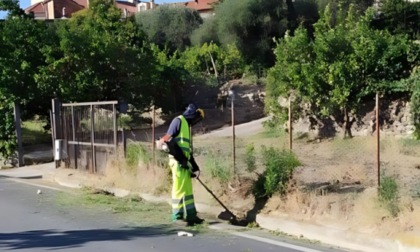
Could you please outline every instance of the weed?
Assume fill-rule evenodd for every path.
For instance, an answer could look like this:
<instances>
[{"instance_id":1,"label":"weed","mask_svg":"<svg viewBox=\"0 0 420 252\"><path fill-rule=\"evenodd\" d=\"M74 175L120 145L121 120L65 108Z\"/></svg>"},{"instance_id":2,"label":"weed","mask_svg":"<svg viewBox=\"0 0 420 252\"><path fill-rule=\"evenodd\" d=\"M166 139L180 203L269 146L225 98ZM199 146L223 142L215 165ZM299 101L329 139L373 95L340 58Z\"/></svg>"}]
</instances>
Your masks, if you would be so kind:
<instances>
[{"instance_id":1,"label":"weed","mask_svg":"<svg viewBox=\"0 0 420 252\"><path fill-rule=\"evenodd\" d=\"M415 182L412 186L411 184L410 193L413 198L419 198L420 200L420 181L417 182Z\"/></svg>"},{"instance_id":2,"label":"weed","mask_svg":"<svg viewBox=\"0 0 420 252\"><path fill-rule=\"evenodd\" d=\"M386 205L386 207L393 217L397 216L400 210L398 204L398 185L395 179L395 178L387 176L382 176L381 180L381 184L379 188L379 200Z\"/></svg>"},{"instance_id":3,"label":"weed","mask_svg":"<svg viewBox=\"0 0 420 252\"><path fill-rule=\"evenodd\" d=\"M399 141L401 146L400 151L400 153L404 154L404 155L417 157L420 153L420 141L419 141L415 139L403 139Z\"/></svg>"},{"instance_id":4,"label":"weed","mask_svg":"<svg viewBox=\"0 0 420 252\"><path fill-rule=\"evenodd\" d=\"M254 185L254 194L258 197L271 197L273 194L278 192L282 194L285 194L288 181L291 177L294 168L300 165L299 161L293 153L285 150L281 151L272 147L268 148L262 145L262 154L266 170L259 178Z\"/></svg>"},{"instance_id":5,"label":"weed","mask_svg":"<svg viewBox=\"0 0 420 252\"><path fill-rule=\"evenodd\" d=\"M131 167L136 166L138 165L140 161L144 163L145 164L149 164L151 161L150 153L148 153L147 149L139 143L129 142L127 145L126 155L126 159L127 165Z\"/></svg>"},{"instance_id":6,"label":"weed","mask_svg":"<svg viewBox=\"0 0 420 252\"><path fill-rule=\"evenodd\" d=\"M255 149L253 144L250 144L246 146L245 156L246 170L249 172L254 172L256 169L256 162Z\"/></svg>"},{"instance_id":7,"label":"weed","mask_svg":"<svg viewBox=\"0 0 420 252\"><path fill-rule=\"evenodd\" d=\"M254 221L255 222L250 222L247 226L247 228L258 228L259 227L258 223Z\"/></svg>"},{"instance_id":8,"label":"weed","mask_svg":"<svg viewBox=\"0 0 420 252\"><path fill-rule=\"evenodd\" d=\"M214 178L218 178L221 183L226 183L230 180L232 176L232 172L231 170L226 163L226 160L222 157L212 152L209 152L205 159L205 166L207 171L209 171L210 175Z\"/></svg>"}]
</instances>

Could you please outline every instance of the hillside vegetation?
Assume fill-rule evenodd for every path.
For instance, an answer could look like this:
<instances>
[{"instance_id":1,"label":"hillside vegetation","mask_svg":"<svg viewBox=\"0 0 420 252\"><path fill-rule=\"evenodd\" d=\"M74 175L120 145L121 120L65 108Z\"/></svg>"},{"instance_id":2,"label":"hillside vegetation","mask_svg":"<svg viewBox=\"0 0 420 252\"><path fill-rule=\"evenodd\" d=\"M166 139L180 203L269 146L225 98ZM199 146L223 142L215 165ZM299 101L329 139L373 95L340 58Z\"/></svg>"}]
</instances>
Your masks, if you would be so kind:
<instances>
[{"instance_id":1,"label":"hillside vegetation","mask_svg":"<svg viewBox=\"0 0 420 252\"><path fill-rule=\"evenodd\" d=\"M36 20L19 8L17 0L9 0L0 2L0 9L9 11L7 18L0 23L0 105L0 153L5 157L12 155L16 149L13 118L13 103L19 103L23 109L23 120L37 116L48 120L52 97L65 102L77 102L110 100L127 101L130 105L129 116L133 119L139 114L150 109L153 105L161 109L166 114L173 114L183 109L187 102L201 102L190 92L200 87L219 87L232 79L244 77L264 86L262 79L267 79L266 112L273 116L271 126L280 128L286 119L285 108L279 105L279 99L293 96L296 104L308 104L304 111L296 105L296 118L302 113L310 114L315 120L333 119L344 127L347 135L351 136L351 127L357 120L359 110L379 92L383 96L403 99L410 102L417 136L419 129L419 50L419 3L400 0L383 0L380 6L374 6L372 1L344 0L337 1L321 0L296 1L258 0L224 0L214 6L215 15L203 20L196 12L179 7L164 5L135 17L123 18L120 10L115 7L112 0L91 0L89 9L77 13L67 20L48 22ZM215 104L198 104L210 106Z\"/></svg>"}]
</instances>

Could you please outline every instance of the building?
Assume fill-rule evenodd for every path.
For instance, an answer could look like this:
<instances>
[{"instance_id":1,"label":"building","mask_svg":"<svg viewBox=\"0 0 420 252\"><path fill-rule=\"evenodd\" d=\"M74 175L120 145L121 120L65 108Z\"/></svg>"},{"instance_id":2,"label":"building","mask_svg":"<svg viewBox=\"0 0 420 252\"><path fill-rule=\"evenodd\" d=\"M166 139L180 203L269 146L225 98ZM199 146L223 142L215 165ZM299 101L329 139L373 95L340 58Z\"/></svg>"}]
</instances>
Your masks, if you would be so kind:
<instances>
[{"instance_id":1,"label":"building","mask_svg":"<svg viewBox=\"0 0 420 252\"><path fill-rule=\"evenodd\" d=\"M89 8L89 0L31 0L31 6L25 9L25 13L29 14L32 13L36 19L49 20L70 18L72 14L76 12L84 9ZM121 9L123 17L127 17L132 16L139 12L144 11L155 8L158 5L152 0L148 2L136 0L120 1L116 0L118 1L114 1L117 8Z\"/></svg>"},{"instance_id":2,"label":"building","mask_svg":"<svg viewBox=\"0 0 420 252\"><path fill-rule=\"evenodd\" d=\"M214 5L218 3L220 1L218 0L193 0L195 1L191 1L183 3L183 5L187 8L193 9L199 12L199 13L202 18L206 18L214 14Z\"/></svg>"},{"instance_id":3,"label":"building","mask_svg":"<svg viewBox=\"0 0 420 252\"><path fill-rule=\"evenodd\" d=\"M36 19L47 20L61 19L70 18L74 12L89 8L89 0L31 0L31 6L25 9L25 13L29 14L32 13ZM123 17L127 17L132 16L142 11L146 11L154 8L158 6L154 0L143 1L137 0L114 0L115 6L121 9ZM218 0L193 0L195 1L181 2L175 3L175 4L198 11L201 17L204 18L211 16L214 12L214 5L220 1Z\"/></svg>"}]
</instances>

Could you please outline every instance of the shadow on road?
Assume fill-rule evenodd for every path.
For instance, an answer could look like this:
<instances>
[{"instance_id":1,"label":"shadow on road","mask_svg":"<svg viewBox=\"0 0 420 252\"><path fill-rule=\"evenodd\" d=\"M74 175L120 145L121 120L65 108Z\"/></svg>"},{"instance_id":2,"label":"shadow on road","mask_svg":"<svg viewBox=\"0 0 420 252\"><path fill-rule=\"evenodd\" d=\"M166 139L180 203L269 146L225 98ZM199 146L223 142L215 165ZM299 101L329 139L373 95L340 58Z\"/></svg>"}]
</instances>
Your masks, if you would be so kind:
<instances>
[{"instance_id":1,"label":"shadow on road","mask_svg":"<svg viewBox=\"0 0 420 252\"><path fill-rule=\"evenodd\" d=\"M153 226L115 229L100 229L78 230L62 231L50 229L48 230L37 230L12 233L0 233L0 250L10 250L36 248L48 248L52 249L57 248L70 248L81 247L84 243L99 241L125 241L141 237L149 237L166 236L175 234L176 232L173 226L169 225L161 225L157 226Z\"/></svg>"}]
</instances>

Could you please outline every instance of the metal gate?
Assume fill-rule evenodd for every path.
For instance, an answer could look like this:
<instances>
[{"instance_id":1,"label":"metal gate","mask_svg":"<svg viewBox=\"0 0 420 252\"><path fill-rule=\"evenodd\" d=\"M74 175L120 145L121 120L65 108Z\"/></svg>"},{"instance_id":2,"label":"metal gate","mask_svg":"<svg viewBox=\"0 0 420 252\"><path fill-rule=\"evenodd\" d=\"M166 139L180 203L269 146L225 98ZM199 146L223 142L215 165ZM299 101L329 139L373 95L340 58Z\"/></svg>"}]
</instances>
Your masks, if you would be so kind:
<instances>
[{"instance_id":1,"label":"metal gate","mask_svg":"<svg viewBox=\"0 0 420 252\"><path fill-rule=\"evenodd\" d=\"M55 140L54 145L56 160L62 164L67 168L86 170L92 173L104 173L108 162L116 157L118 145L117 122L117 101L76 103L66 103L60 104L57 100L53 100L53 110L52 121L54 128L53 136Z\"/></svg>"}]
</instances>

